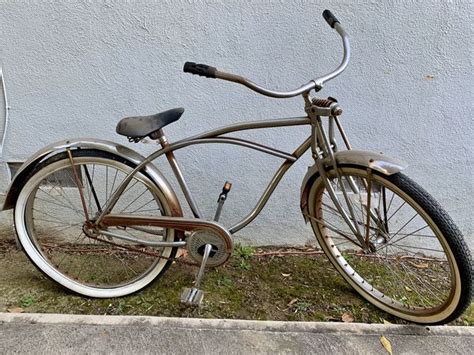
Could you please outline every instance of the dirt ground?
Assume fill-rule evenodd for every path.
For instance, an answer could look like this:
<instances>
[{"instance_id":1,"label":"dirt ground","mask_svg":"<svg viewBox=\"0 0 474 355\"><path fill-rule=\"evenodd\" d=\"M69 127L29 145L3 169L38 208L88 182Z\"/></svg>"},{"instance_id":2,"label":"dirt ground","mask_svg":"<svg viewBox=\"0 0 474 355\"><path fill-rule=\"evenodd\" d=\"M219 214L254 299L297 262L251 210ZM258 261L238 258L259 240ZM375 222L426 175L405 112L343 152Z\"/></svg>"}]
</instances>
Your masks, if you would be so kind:
<instances>
[{"instance_id":1,"label":"dirt ground","mask_svg":"<svg viewBox=\"0 0 474 355\"><path fill-rule=\"evenodd\" d=\"M271 320L334 321L377 323L385 322L396 323L404 322L379 310L361 298L336 272L324 255L287 255L255 256L269 251L271 249L261 249L253 250L242 247L225 265L207 272L203 286L205 293L203 306L199 308L189 308L179 304L179 296L183 289L191 286L197 268L177 263L173 264L163 277L144 290L130 296L112 299L92 299L72 294L46 277L38 271L22 252L16 249L12 230L0 230L0 312L29 312L83 314L136 315ZM460 319L452 323L458 325L474 325L474 307L472 306Z\"/></svg>"}]
</instances>

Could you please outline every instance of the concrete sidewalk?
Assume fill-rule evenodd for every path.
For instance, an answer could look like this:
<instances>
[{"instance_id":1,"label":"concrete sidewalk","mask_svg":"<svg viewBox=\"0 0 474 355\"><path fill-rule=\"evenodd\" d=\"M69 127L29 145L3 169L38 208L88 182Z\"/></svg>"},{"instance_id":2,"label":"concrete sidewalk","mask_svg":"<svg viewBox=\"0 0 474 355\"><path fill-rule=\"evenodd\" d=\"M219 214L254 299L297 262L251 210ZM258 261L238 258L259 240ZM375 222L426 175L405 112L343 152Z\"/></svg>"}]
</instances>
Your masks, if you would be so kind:
<instances>
[{"instance_id":1,"label":"concrete sidewalk","mask_svg":"<svg viewBox=\"0 0 474 355\"><path fill-rule=\"evenodd\" d=\"M45 314L18 314L0 313L0 353L19 353L130 353L206 354L295 353L299 354L318 353L361 354L373 353L380 354L387 353L380 341L382 334L390 341L394 354L410 353L465 354L471 353L474 346L474 329L470 327L432 327L389 325L373 325L353 323L286 322L172 318L129 316L96 316Z\"/></svg>"}]
</instances>

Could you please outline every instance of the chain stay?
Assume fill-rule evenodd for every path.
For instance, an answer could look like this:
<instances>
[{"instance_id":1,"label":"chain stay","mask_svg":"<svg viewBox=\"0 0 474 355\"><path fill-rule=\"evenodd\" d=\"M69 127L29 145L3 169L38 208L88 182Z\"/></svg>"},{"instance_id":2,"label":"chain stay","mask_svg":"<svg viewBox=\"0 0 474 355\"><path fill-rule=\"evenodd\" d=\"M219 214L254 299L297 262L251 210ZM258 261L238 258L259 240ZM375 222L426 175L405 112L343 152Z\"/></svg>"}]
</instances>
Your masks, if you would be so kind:
<instances>
[{"instance_id":1,"label":"chain stay","mask_svg":"<svg viewBox=\"0 0 474 355\"><path fill-rule=\"evenodd\" d=\"M121 245L107 240L103 239L87 234L86 234L89 238L102 242L119 247L120 248L134 252L163 259L180 263L193 266L198 266L201 264L180 259L178 256L178 258L174 257L166 257L160 254L155 252L142 250L134 247Z\"/></svg>"}]
</instances>

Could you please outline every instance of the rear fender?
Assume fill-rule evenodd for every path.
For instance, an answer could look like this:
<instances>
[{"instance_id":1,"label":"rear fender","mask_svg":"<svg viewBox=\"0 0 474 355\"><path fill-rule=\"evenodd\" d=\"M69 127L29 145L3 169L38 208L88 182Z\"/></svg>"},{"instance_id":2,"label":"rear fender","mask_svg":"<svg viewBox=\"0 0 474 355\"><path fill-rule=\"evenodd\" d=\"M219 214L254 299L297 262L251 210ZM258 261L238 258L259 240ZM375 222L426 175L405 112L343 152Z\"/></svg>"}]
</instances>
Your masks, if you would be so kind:
<instances>
[{"instance_id":1,"label":"rear fender","mask_svg":"<svg viewBox=\"0 0 474 355\"><path fill-rule=\"evenodd\" d=\"M81 149L92 149L111 153L121 157L137 165L145 159L142 155L131 149L122 145L109 141L91 138L80 138L60 141L49 145L36 152L20 167L9 185L3 207L3 210L12 209L15 205L21 189L25 183L29 175L35 168L40 163L51 156L65 151L68 149L72 150ZM176 194L169 183L163 175L152 163L148 163L143 169L164 195L170 205L173 216L184 216Z\"/></svg>"}]
</instances>

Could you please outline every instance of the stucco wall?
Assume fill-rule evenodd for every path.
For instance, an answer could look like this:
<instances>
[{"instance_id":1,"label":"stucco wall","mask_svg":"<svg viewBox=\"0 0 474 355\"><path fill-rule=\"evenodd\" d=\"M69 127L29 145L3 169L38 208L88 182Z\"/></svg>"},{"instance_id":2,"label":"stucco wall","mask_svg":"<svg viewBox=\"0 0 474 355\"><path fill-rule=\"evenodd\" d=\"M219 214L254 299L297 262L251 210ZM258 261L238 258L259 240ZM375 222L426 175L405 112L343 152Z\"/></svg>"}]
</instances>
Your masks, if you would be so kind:
<instances>
[{"instance_id":1,"label":"stucco wall","mask_svg":"<svg viewBox=\"0 0 474 355\"><path fill-rule=\"evenodd\" d=\"M351 65L343 75L327 85L322 94L338 97L345 111L343 121L356 148L380 151L405 159L410 163L407 173L430 191L448 210L473 246L473 210L472 45L472 3L468 1L237 1L132 1L82 2L0 1L0 54L11 106L9 126L1 163L0 188L5 191L8 181L5 162L23 160L42 146L65 137L88 136L116 140L145 154L152 151L152 145L133 145L114 133L116 123L122 116L147 114L182 105L187 109L182 119L165 129L172 141L217 126L248 120L301 115L303 111L302 99L279 100L262 97L238 85L184 74L181 67L186 60L207 63L248 77L271 88L293 88L333 68L341 57L341 41L321 18L322 9L331 8L351 35L353 55ZM229 225L246 215L279 164L277 159L219 145L187 149L176 153L191 187L207 216L213 216L218 192L226 178L235 185L223 213L223 222ZM306 156L285 178L260 217L238 235L256 244L303 243L312 238L310 230L303 222L298 206L300 182L311 160ZM309 133L306 128L261 130L244 136L290 151Z\"/></svg>"}]
</instances>

